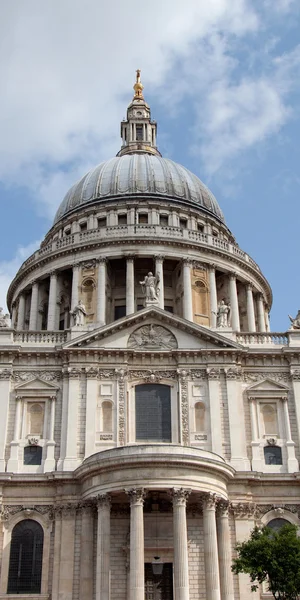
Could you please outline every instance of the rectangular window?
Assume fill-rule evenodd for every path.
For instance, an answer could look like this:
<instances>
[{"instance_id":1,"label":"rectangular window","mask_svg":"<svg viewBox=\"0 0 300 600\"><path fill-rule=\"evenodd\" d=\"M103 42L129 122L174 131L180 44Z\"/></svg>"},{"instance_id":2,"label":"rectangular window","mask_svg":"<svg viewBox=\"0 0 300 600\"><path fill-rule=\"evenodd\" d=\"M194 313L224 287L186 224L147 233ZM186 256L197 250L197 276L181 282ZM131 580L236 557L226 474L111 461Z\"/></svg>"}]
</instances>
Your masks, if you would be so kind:
<instances>
[{"instance_id":1,"label":"rectangular window","mask_svg":"<svg viewBox=\"0 0 300 600\"><path fill-rule=\"evenodd\" d=\"M123 306L115 306L114 311L114 320L116 320L125 316L126 316L126 305L121 305Z\"/></svg>"},{"instance_id":2,"label":"rectangular window","mask_svg":"<svg viewBox=\"0 0 300 600\"><path fill-rule=\"evenodd\" d=\"M180 217L179 222L180 228L183 229L187 228L187 219L181 218Z\"/></svg>"},{"instance_id":3,"label":"rectangular window","mask_svg":"<svg viewBox=\"0 0 300 600\"><path fill-rule=\"evenodd\" d=\"M83 222L85 223L81 223L80 226L80 232L83 233L81 232L86 232L87 230L87 222Z\"/></svg>"},{"instance_id":4,"label":"rectangular window","mask_svg":"<svg viewBox=\"0 0 300 600\"><path fill-rule=\"evenodd\" d=\"M118 225L127 225L127 214L123 213L125 214L119 214L118 217Z\"/></svg>"},{"instance_id":5,"label":"rectangular window","mask_svg":"<svg viewBox=\"0 0 300 600\"><path fill-rule=\"evenodd\" d=\"M101 228L106 227L107 221L106 217L102 217L104 218L98 218L98 228Z\"/></svg>"},{"instance_id":6,"label":"rectangular window","mask_svg":"<svg viewBox=\"0 0 300 600\"><path fill-rule=\"evenodd\" d=\"M146 213L139 213L138 216L138 223L141 224L148 224L148 214Z\"/></svg>"},{"instance_id":7,"label":"rectangular window","mask_svg":"<svg viewBox=\"0 0 300 600\"><path fill-rule=\"evenodd\" d=\"M166 385L156 384L146 384L136 386L135 391L136 413L136 440L142 441L171 442L171 410L170 387Z\"/></svg>"},{"instance_id":8,"label":"rectangular window","mask_svg":"<svg viewBox=\"0 0 300 600\"><path fill-rule=\"evenodd\" d=\"M136 125L136 141L143 141L143 125Z\"/></svg>"},{"instance_id":9,"label":"rectangular window","mask_svg":"<svg viewBox=\"0 0 300 600\"><path fill-rule=\"evenodd\" d=\"M159 221L161 226L168 226L168 215L160 215Z\"/></svg>"}]
</instances>

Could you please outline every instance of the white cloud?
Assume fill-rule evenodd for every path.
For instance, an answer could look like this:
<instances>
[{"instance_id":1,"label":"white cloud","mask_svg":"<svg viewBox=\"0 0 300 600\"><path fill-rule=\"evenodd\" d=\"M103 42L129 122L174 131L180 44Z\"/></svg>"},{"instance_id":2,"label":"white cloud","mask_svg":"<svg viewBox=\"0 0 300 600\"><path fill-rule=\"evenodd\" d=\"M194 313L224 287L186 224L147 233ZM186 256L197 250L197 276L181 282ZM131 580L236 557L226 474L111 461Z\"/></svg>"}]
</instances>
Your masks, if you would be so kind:
<instances>
[{"instance_id":1,"label":"white cloud","mask_svg":"<svg viewBox=\"0 0 300 600\"><path fill-rule=\"evenodd\" d=\"M0 306L4 308L4 312L7 312L6 305L6 296L8 288L17 271L21 265L40 245L40 240L32 243L25 247L19 247L14 257L9 260L5 261L0 261Z\"/></svg>"}]
</instances>

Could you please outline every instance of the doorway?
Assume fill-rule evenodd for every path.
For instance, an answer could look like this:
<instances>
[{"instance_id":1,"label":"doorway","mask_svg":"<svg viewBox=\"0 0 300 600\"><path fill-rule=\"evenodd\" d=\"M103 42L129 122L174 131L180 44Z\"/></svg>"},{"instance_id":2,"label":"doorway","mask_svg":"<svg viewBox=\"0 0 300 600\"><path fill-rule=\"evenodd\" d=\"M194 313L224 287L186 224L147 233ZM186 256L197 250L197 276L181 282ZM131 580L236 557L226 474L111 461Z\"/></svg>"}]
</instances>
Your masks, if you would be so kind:
<instances>
[{"instance_id":1,"label":"doorway","mask_svg":"<svg viewBox=\"0 0 300 600\"><path fill-rule=\"evenodd\" d=\"M158 575L153 573L152 563L145 563L145 600L173 600L173 563L164 563L162 573Z\"/></svg>"}]
</instances>

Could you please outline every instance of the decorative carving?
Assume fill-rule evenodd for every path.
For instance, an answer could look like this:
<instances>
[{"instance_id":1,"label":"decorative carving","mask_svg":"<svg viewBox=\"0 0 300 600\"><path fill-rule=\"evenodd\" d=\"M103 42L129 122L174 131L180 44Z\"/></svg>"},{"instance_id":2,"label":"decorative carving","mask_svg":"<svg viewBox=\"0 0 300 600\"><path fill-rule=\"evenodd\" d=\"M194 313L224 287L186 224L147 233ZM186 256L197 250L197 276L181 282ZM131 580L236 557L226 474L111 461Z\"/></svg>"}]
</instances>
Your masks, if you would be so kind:
<instances>
[{"instance_id":1,"label":"decorative carving","mask_svg":"<svg viewBox=\"0 0 300 600\"><path fill-rule=\"evenodd\" d=\"M181 411L181 427L182 441L185 446L189 445L189 422L188 417L189 413L188 406L188 386L187 381L188 371L182 370L178 370L177 372L179 376L180 391Z\"/></svg>"},{"instance_id":2,"label":"decorative carving","mask_svg":"<svg viewBox=\"0 0 300 600\"><path fill-rule=\"evenodd\" d=\"M126 373L122 369L118 374L119 378L118 385L118 430L119 444L124 447L125 444L125 387L124 374Z\"/></svg>"},{"instance_id":3,"label":"decorative carving","mask_svg":"<svg viewBox=\"0 0 300 600\"><path fill-rule=\"evenodd\" d=\"M99 370L99 379L113 379L114 375L116 372L117 371L110 370L106 369L108 370Z\"/></svg>"},{"instance_id":4,"label":"decorative carving","mask_svg":"<svg viewBox=\"0 0 300 600\"><path fill-rule=\"evenodd\" d=\"M60 379L62 375L61 371L54 372L46 371L26 371L24 372L14 372L12 376L15 381L19 382L24 382L36 379L40 379L44 381L49 382Z\"/></svg>"},{"instance_id":5,"label":"decorative carving","mask_svg":"<svg viewBox=\"0 0 300 600\"><path fill-rule=\"evenodd\" d=\"M0 371L0 380L9 380L11 378L12 374L12 372L8 369L4 369Z\"/></svg>"},{"instance_id":6,"label":"decorative carving","mask_svg":"<svg viewBox=\"0 0 300 600\"><path fill-rule=\"evenodd\" d=\"M28 438L28 444L31 446L38 446L39 442L39 438L35 437L32 437Z\"/></svg>"},{"instance_id":7,"label":"decorative carving","mask_svg":"<svg viewBox=\"0 0 300 600\"><path fill-rule=\"evenodd\" d=\"M201 500L203 508L204 509L216 509L218 498L216 494L214 493L209 493L211 492L207 493L203 493L201 496Z\"/></svg>"},{"instance_id":8,"label":"decorative carving","mask_svg":"<svg viewBox=\"0 0 300 600\"><path fill-rule=\"evenodd\" d=\"M173 505L182 505L186 506L186 504L188 500L188 498L191 493L191 489L186 489L182 488L176 489L178 488L174 488L171 490L171 494Z\"/></svg>"},{"instance_id":9,"label":"decorative carving","mask_svg":"<svg viewBox=\"0 0 300 600\"><path fill-rule=\"evenodd\" d=\"M97 503L98 511L102 509L103 508L111 508L111 498L109 494L98 494L96 498Z\"/></svg>"},{"instance_id":10,"label":"decorative carving","mask_svg":"<svg viewBox=\"0 0 300 600\"><path fill-rule=\"evenodd\" d=\"M71 368L69 368L68 371L69 378L73 378L77 379L80 378L82 371L80 369L73 367Z\"/></svg>"},{"instance_id":11,"label":"decorative carving","mask_svg":"<svg viewBox=\"0 0 300 600\"><path fill-rule=\"evenodd\" d=\"M230 505L230 509L233 514L235 518L245 519L248 518L255 517L257 513L257 508L255 504L249 502L247 503L240 502L242 503L233 503Z\"/></svg>"},{"instance_id":12,"label":"decorative carving","mask_svg":"<svg viewBox=\"0 0 300 600\"><path fill-rule=\"evenodd\" d=\"M151 325L145 325L135 330L130 336L128 340L128 348L134 349L167 350L177 348L177 342L175 337L169 330L162 326L150 324Z\"/></svg>"},{"instance_id":13,"label":"decorative carving","mask_svg":"<svg viewBox=\"0 0 300 600\"><path fill-rule=\"evenodd\" d=\"M298 369L294 369L296 370L291 370L290 376L291 374L291 379L294 381L300 381L300 370Z\"/></svg>"},{"instance_id":14,"label":"decorative carving","mask_svg":"<svg viewBox=\"0 0 300 600\"><path fill-rule=\"evenodd\" d=\"M267 438L266 440L268 445L273 446L277 444L277 439L275 438Z\"/></svg>"},{"instance_id":15,"label":"decorative carving","mask_svg":"<svg viewBox=\"0 0 300 600\"><path fill-rule=\"evenodd\" d=\"M151 370L130 370L129 373L129 379L133 380L137 379L151 382L154 381L159 381L163 379L175 379L177 372L174 370L167 371Z\"/></svg>"},{"instance_id":16,"label":"decorative carving","mask_svg":"<svg viewBox=\"0 0 300 600\"><path fill-rule=\"evenodd\" d=\"M85 370L86 374L86 377L89 378L97 378L99 373L99 369L96 367L93 366Z\"/></svg>"},{"instance_id":17,"label":"decorative carving","mask_svg":"<svg viewBox=\"0 0 300 600\"><path fill-rule=\"evenodd\" d=\"M208 368L206 372L207 374L208 379L215 380L219 380L220 378L220 369L214 368Z\"/></svg>"},{"instance_id":18,"label":"decorative carving","mask_svg":"<svg viewBox=\"0 0 300 600\"><path fill-rule=\"evenodd\" d=\"M3 314L3 309L4 308L0 307L0 328L8 328L9 326L9 314Z\"/></svg>"},{"instance_id":19,"label":"decorative carving","mask_svg":"<svg viewBox=\"0 0 300 600\"><path fill-rule=\"evenodd\" d=\"M145 498L147 494L146 490L143 488L133 488L129 489L125 489L125 493L129 496L131 506L132 505L137 504L137 505L141 505L143 506Z\"/></svg>"},{"instance_id":20,"label":"decorative carving","mask_svg":"<svg viewBox=\"0 0 300 600\"><path fill-rule=\"evenodd\" d=\"M256 373L250 372L244 372L243 375L243 380L248 383L255 382L266 379L270 379L276 382L282 381L287 382L289 379L289 373L285 373L283 372L279 373L273 372L260 372Z\"/></svg>"},{"instance_id":21,"label":"decorative carving","mask_svg":"<svg viewBox=\"0 0 300 600\"><path fill-rule=\"evenodd\" d=\"M140 281L145 298L145 305L147 306L148 302L151 305L158 302L159 290L159 275L157 274L154 276L152 272L148 272L145 276L143 281Z\"/></svg>"},{"instance_id":22,"label":"decorative carving","mask_svg":"<svg viewBox=\"0 0 300 600\"><path fill-rule=\"evenodd\" d=\"M241 380L241 377L242 375L240 370L235 368L228 368L230 369L225 369L225 374L227 379L230 380Z\"/></svg>"},{"instance_id":23,"label":"decorative carving","mask_svg":"<svg viewBox=\"0 0 300 600\"><path fill-rule=\"evenodd\" d=\"M194 438L196 442L197 441L206 441L207 439L207 435L205 434L195 434Z\"/></svg>"},{"instance_id":24,"label":"decorative carving","mask_svg":"<svg viewBox=\"0 0 300 600\"><path fill-rule=\"evenodd\" d=\"M300 329L300 311L299 309L295 318L291 317L291 315L288 315L289 318L291 322L291 326L290 329Z\"/></svg>"},{"instance_id":25,"label":"decorative carving","mask_svg":"<svg viewBox=\"0 0 300 600\"><path fill-rule=\"evenodd\" d=\"M219 303L217 313L216 312L217 320L217 328L226 328L230 326L229 324L230 306L229 304L226 304L224 299L222 299Z\"/></svg>"},{"instance_id":26,"label":"decorative carving","mask_svg":"<svg viewBox=\"0 0 300 600\"><path fill-rule=\"evenodd\" d=\"M87 315L86 309L84 304L83 304L81 300L79 300L78 305L77 304L71 312L70 310L70 314L73 318L73 326L80 326L85 324L85 319Z\"/></svg>"},{"instance_id":27,"label":"decorative carving","mask_svg":"<svg viewBox=\"0 0 300 600\"><path fill-rule=\"evenodd\" d=\"M229 515L229 511L230 505L228 500L223 499L219 499L219 500L217 503L217 515L221 517L221 516L228 517Z\"/></svg>"},{"instance_id":28,"label":"decorative carving","mask_svg":"<svg viewBox=\"0 0 300 600\"><path fill-rule=\"evenodd\" d=\"M191 377L193 380L196 379L205 379L206 377L206 372L203 368L203 370L196 369L198 370L192 369L190 372Z\"/></svg>"},{"instance_id":29,"label":"decorative carving","mask_svg":"<svg viewBox=\"0 0 300 600\"><path fill-rule=\"evenodd\" d=\"M0 512L0 517L2 521L9 521L10 518L16 514L23 512L26 517L32 516L33 513L36 512L42 515L47 515L49 520L53 520L54 516L54 509L53 505L35 505L31 506L17 505L19 506L13 505L2 505Z\"/></svg>"},{"instance_id":30,"label":"decorative carving","mask_svg":"<svg viewBox=\"0 0 300 600\"><path fill-rule=\"evenodd\" d=\"M112 441L113 439L113 434L100 434L100 438L99 436L100 441Z\"/></svg>"},{"instance_id":31,"label":"decorative carving","mask_svg":"<svg viewBox=\"0 0 300 600\"><path fill-rule=\"evenodd\" d=\"M75 516L78 505L77 503L73 503L69 502L70 503L63 504L59 504L54 507L54 512L60 516L64 518L71 518Z\"/></svg>"}]
</instances>

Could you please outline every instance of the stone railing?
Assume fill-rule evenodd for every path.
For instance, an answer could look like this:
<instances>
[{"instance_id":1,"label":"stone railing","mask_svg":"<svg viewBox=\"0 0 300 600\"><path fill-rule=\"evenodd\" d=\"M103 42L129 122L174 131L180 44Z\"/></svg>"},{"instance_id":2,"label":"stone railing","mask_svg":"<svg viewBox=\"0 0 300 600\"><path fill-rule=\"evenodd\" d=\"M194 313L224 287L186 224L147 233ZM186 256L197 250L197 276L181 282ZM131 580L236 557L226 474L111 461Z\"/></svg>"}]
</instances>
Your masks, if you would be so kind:
<instances>
[{"instance_id":1,"label":"stone railing","mask_svg":"<svg viewBox=\"0 0 300 600\"><path fill-rule=\"evenodd\" d=\"M134 225L125 225L113 226L89 230L85 232L77 232L52 241L37 251L22 264L21 271L34 262L46 256L66 248L74 246L84 246L94 242L96 240L100 242L117 239L126 241L128 239L136 237L149 239L153 238L161 240L180 240L188 242L196 242L201 246L214 248L226 253L233 255L249 264L260 273L262 272L257 264L249 255L234 244L220 238L200 232L188 229L182 229L178 227L144 224L138 224Z\"/></svg>"},{"instance_id":2,"label":"stone railing","mask_svg":"<svg viewBox=\"0 0 300 600\"><path fill-rule=\"evenodd\" d=\"M13 336L13 341L16 343L40 345L56 345L64 343L67 339L67 331L14 331Z\"/></svg>"},{"instance_id":3,"label":"stone railing","mask_svg":"<svg viewBox=\"0 0 300 600\"><path fill-rule=\"evenodd\" d=\"M236 341L240 344L248 346L253 345L264 346L262 345L284 346L288 345L288 333L258 332L253 333L249 332L250 333L240 333L236 334Z\"/></svg>"}]
</instances>

